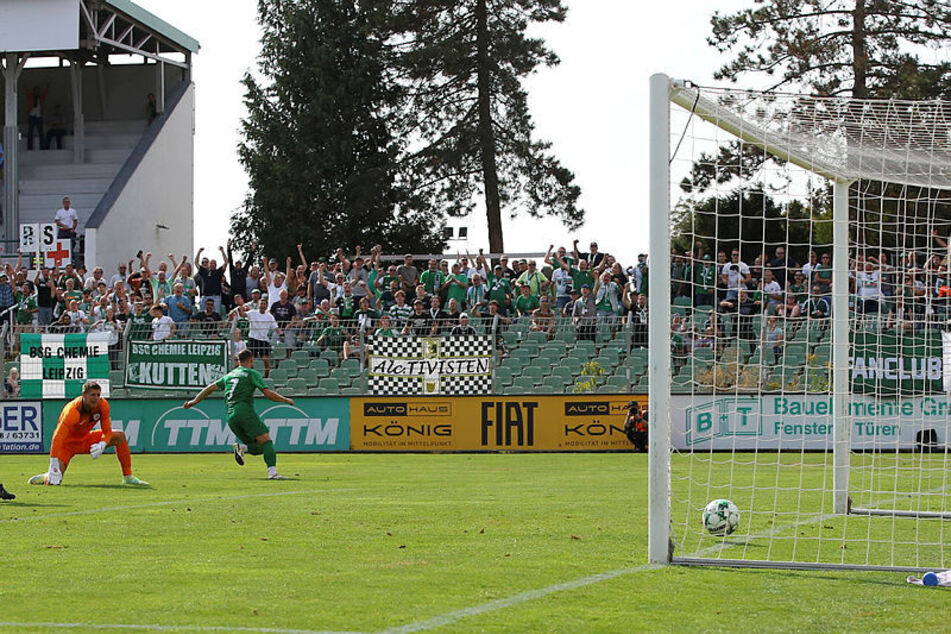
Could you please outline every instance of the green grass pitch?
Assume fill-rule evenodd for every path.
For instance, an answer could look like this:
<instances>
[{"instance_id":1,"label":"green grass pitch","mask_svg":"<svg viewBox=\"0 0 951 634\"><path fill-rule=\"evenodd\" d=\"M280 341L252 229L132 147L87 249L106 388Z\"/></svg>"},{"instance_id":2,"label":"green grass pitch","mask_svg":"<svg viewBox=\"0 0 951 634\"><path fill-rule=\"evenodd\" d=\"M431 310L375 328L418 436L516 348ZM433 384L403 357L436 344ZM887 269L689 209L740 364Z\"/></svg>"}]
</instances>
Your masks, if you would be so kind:
<instances>
[{"instance_id":1,"label":"green grass pitch","mask_svg":"<svg viewBox=\"0 0 951 634\"><path fill-rule=\"evenodd\" d=\"M361 455L281 455L279 465L288 481L266 481L262 461L251 456L246 467L237 468L229 454L211 455L134 455L135 473L153 484L150 490L118 487L119 467L112 454L94 462L84 456L74 459L62 487L29 487L24 481L47 466L44 456L4 456L0 464L0 480L19 497L0 506L0 631L209 631L487 631L491 632L766 631L947 631L951 591L906 585L903 574L836 571L807 572L647 566L647 456L630 454Z\"/></svg>"}]
</instances>

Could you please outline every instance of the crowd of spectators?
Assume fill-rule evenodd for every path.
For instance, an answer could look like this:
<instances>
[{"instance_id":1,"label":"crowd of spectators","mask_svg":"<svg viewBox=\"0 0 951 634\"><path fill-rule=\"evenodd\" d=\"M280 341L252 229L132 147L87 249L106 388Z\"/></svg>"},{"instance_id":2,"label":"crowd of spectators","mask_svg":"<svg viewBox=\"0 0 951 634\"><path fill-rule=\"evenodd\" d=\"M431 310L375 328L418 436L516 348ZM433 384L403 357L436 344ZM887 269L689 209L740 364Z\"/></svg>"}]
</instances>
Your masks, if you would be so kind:
<instances>
[{"instance_id":1,"label":"crowd of spectators","mask_svg":"<svg viewBox=\"0 0 951 634\"><path fill-rule=\"evenodd\" d=\"M671 328L675 351L683 354L702 347L722 348L722 344L730 340L746 341L753 349L762 344L772 351L774 362L779 363L786 335L807 317L823 329L832 315L833 276L831 248L804 251L804 261L800 262L782 245L775 247L772 254L759 249L748 264L740 247L717 251L715 257L706 251L703 241L697 240L692 251L671 253L671 293L674 306L681 306L706 316L702 324L681 314L674 314ZM901 252L884 249L851 252L848 264L848 305L856 320L885 332L918 332L933 324L945 324L951 309L951 284L948 244L935 230L931 235L934 248ZM645 341L640 319L635 319L635 345Z\"/></svg>"},{"instance_id":2,"label":"crowd of spectators","mask_svg":"<svg viewBox=\"0 0 951 634\"><path fill-rule=\"evenodd\" d=\"M118 355L125 331L131 339L183 337L229 336L234 325L240 326L234 346L247 346L266 360L274 344L283 344L289 351L308 342L339 351L342 357L361 356L366 336L454 336L501 330L516 322L552 338L560 324L573 323L579 339L594 339L598 323L617 328L629 313L641 327L638 336L646 341L646 256L627 269L592 242L588 252L551 245L543 258L490 259L482 254L432 258L420 263L411 254L387 261L379 244L365 254L359 246L350 254L341 249L327 257L306 258L301 244L297 246L298 262L288 256L283 263L260 253L254 244L245 261L234 256L230 240L213 258L200 248L193 259L172 254L157 262L152 253L140 253L108 272L99 266L90 271L76 265L28 271L21 256L0 275L0 309L15 326L14 331L110 332L114 357ZM64 234L76 230L67 199L57 221Z\"/></svg>"}]
</instances>

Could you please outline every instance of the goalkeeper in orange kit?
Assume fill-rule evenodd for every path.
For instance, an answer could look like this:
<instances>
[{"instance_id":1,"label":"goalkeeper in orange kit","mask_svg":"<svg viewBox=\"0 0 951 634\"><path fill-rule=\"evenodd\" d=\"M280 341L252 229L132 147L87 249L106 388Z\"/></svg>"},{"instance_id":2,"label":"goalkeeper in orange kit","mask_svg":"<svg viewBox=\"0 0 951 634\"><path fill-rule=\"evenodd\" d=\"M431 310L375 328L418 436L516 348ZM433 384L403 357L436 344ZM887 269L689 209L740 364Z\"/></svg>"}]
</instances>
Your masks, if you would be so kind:
<instances>
[{"instance_id":1,"label":"goalkeeper in orange kit","mask_svg":"<svg viewBox=\"0 0 951 634\"><path fill-rule=\"evenodd\" d=\"M107 447L115 447L117 457L122 468L123 478L122 483L130 485L149 485L132 474L131 463L131 454L127 440L122 431L111 431L110 406L105 398L101 398L101 386L94 381L87 381L83 386L82 395L67 403L61 412L57 426L53 436L50 454L50 466L48 471L29 478L29 484L59 485L71 459L77 454L88 453L95 459L99 458ZM92 430L98 424L101 430Z\"/></svg>"}]
</instances>

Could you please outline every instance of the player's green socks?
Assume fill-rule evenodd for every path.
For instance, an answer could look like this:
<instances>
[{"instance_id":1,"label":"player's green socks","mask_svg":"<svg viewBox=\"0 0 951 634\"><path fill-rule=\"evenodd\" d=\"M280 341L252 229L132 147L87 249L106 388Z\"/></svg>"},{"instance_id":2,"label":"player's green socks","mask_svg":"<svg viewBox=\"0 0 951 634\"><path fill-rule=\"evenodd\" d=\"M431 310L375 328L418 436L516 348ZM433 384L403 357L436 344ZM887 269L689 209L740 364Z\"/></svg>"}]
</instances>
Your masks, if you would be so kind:
<instances>
[{"instance_id":1,"label":"player's green socks","mask_svg":"<svg viewBox=\"0 0 951 634\"><path fill-rule=\"evenodd\" d=\"M260 455L264 453L263 446L259 444L255 443L248 443L246 453L253 455Z\"/></svg>"},{"instance_id":2,"label":"player's green socks","mask_svg":"<svg viewBox=\"0 0 951 634\"><path fill-rule=\"evenodd\" d=\"M268 467L276 467L277 455L272 441L269 440L261 445L264 461Z\"/></svg>"}]
</instances>

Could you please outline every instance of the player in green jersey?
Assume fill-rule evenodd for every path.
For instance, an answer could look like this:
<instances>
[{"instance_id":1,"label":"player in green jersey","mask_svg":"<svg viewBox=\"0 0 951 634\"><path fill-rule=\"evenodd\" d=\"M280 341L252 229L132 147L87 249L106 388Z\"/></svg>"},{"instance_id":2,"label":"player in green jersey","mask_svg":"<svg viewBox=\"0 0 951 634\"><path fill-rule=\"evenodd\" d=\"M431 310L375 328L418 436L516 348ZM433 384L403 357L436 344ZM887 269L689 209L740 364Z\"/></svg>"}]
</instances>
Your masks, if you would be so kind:
<instances>
[{"instance_id":1,"label":"player in green jersey","mask_svg":"<svg viewBox=\"0 0 951 634\"><path fill-rule=\"evenodd\" d=\"M284 479L276 470L277 455L267 427L254 411L254 394L256 389L260 389L265 397L272 401L293 405L293 399L287 398L268 388L261 374L253 368L254 354L248 349L239 352L237 367L217 381L208 385L194 398L184 403L183 408L190 408L202 401L213 392L220 389L225 391L227 409L228 425L239 441L232 446L235 460L240 465L244 465L244 453L255 455L262 455L267 466L268 479Z\"/></svg>"}]
</instances>

